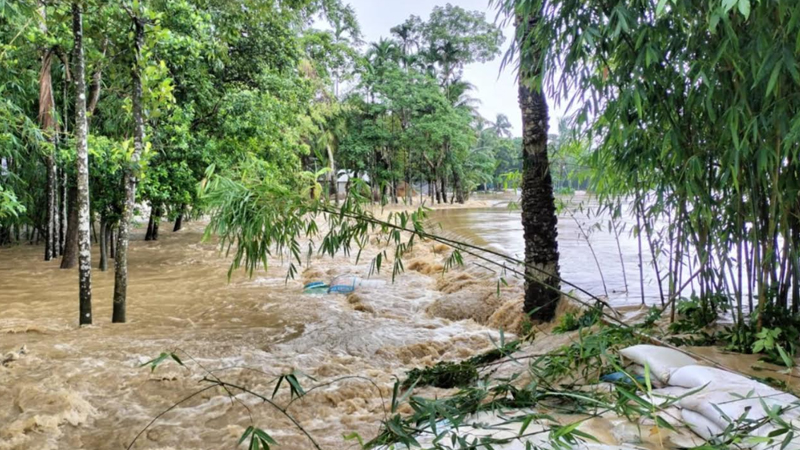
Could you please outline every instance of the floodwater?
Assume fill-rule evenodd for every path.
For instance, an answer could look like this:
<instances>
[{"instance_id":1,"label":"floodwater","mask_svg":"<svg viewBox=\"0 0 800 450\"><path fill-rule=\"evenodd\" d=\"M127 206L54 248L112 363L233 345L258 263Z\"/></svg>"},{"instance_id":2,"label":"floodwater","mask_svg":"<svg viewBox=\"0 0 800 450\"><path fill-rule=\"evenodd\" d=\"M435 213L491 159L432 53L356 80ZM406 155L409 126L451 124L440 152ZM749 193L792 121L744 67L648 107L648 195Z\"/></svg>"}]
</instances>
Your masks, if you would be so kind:
<instances>
[{"instance_id":1,"label":"floodwater","mask_svg":"<svg viewBox=\"0 0 800 450\"><path fill-rule=\"evenodd\" d=\"M315 390L287 410L325 450L348 447L341 435L355 431L367 438L376 435L395 378L410 368L444 359L458 359L491 348L498 335L473 321L453 321L428 315L426 308L449 293L471 288L477 281L467 270L459 272L455 285L434 274L442 255L428 244L418 245L409 257L409 270L392 285L388 273L376 277L388 281L379 289L349 296L335 295L314 296L302 294L303 282L345 274L368 275L369 254L357 266L349 259L316 259L302 277L285 282L286 267L277 265L251 279L236 275L227 283L228 260L219 256L216 245L200 243L204 224L192 223L179 233L164 232L159 242L145 242L139 232L131 243L128 324L110 324L113 272L94 272L94 326L77 329L78 300L76 271L59 270L57 262L41 262L41 248L27 245L0 249L0 363L0 413L0 450L45 449L125 449L152 418L206 385L202 377L215 377L270 397L276 376L298 370L300 383L306 387L343 379ZM285 449L314 448L283 413L253 397L237 391L235 399L215 388L181 403L141 435L133 448L166 450L176 448L231 449L250 424L263 428ZM175 351L186 365L185 369L168 360L154 372L139 365L166 351ZM280 406L289 403L288 387L284 384L275 399Z\"/></svg>"},{"instance_id":2,"label":"floodwater","mask_svg":"<svg viewBox=\"0 0 800 450\"><path fill-rule=\"evenodd\" d=\"M558 223L561 278L566 281L562 289L569 292L577 286L597 296L607 296L613 306L628 306L642 303L642 292L640 280L637 237L632 233L636 222L625 214L614 223L610 222L607 214L597 214L598 205L589 197L579 194L560 199L564 204ZM465 238L471 242L519 259L524 259L523 229L519 209L509 208L509 203L518 200L514 194L476 194L474 198L482 200L489 206L480 208L435 210L431 216L432 222L441 224L441 229ZM651 259L645 239L643 246L643 273L644 299L647 304L660 303L657 279L651 264Z\"/></svg>"},{"instance_id":3,"label":"floodwater","mask_svg":"<svg viewBox=\"0 0 800 450\"><path fill-rule=\"evenodd\" d=\"M312 258L312 265L294 280L285 281L286 267L277 262L251 279L237 272L229 283L226 274L231 261L220 255L215 244L201 243L204 223L194 222L178 233L163 232L159 242L144 242L141 230L133 236L130 249L129 324L110 324L113 272L94 271L94 326L78 329L77 272L60 270L57 262L41 262L41 247L25 245L0 249L0 450L45 449L126 449L151 420L170 409L137 438L133 449L167 450L180 448L231 449L250 424L268 431L279 444L278 449L311 449L315 446L286 416L291 415L323 449L354 448L343 436L355 431L365 438L375 437L388 404L395 378L413 367L467 357L493 347L499 329L514 330L522 319L520 279L496 293L496 273L473 264L441 274L448 250L432 243L418 243L404 262L406 271L392 284L390 272L372 276L379 282L348 296L302 294L303 283L349 274L367 278L376 248L368 249L357 266L351 258ZM607 232L587 229L599 221L579 212L569 216L559 219L562 277L597 294L603 294L603 278L613 304L639 303L637 244L628 224L620 224L620 241L629 285L627 294L615 238ZM503 206L504 198L484 199L485 208L436 210L432 217L447 232L516 256L523 253L519 216ZM318 387L283 411L236 389L227 392L217 388L189 397L209 384L203 378L220 379L271 399L276 377L295 371L304 388ZM167 360L153 372L141 365L163 352L176 352L186 367ZM602 278L577 223L586 230L602 267ZM285 382L274 399L283 408L292 402ZM645 295L655 303L654 284L646 277Z\"/></svg>"}]
</instances>

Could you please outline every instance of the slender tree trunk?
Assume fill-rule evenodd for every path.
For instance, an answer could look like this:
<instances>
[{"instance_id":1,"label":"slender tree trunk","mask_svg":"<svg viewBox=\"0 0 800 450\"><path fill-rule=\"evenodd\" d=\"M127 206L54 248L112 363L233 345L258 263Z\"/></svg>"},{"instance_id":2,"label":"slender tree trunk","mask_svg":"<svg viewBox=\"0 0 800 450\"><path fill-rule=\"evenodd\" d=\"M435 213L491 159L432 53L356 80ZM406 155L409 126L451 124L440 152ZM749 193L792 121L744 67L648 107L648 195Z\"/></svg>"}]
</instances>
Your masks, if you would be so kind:
<instances>
[{"instance_id":1,"label":"slender tree trunk","mask_svg":"<svg viewBox=\"0 0 800 450\"><path fill-rule=\"evenodd\" d=\"M790 261L789 264L791 273L789 277L791 281L791 310L793 314L797 314L800 309L800 221L795 213L791 218L789 224L789 230L785 239L791 239Z\"/></svg>"},{"instance_id":2,"label":"slender tree trunk","mask_svg":"<svg viewBox=\"0 0 800 450\"><path fill-rule=\"evenodd\" d=\"M178 215L175 221L174 227L173 228L173 232L176 232L181 230L182 229L182 225L185 208L185 204L181 207L181 211Z\"/></svg>"},{"instance_id":3,"label":"slender tree trunk","mask_svg":"<svg viewBox=\"0 0 800 450\"><path fill-rule=\"evenodd\" d=\"M336 174L336 166L334 157L334 153L331 145L330 144L326 146L330 166L329 181L329 193L333 196L334 200L337 205L339 204L338 191L338 178Z\"/></svg>"},{"instance_id":4,"label":"slender tree trunk","mask_svg":"<svg viewBox=\"0 0 800 450\"><path fill-rule=\"evenodd\" d=\"M89 102L87 108L87 115L92 116L96 109L100 96L102 84L102 66L98 65L92 76L92 81L90 87ZM106 56L109 40L107 35L105 35L101 46L103 59Z\"/></svg>"},{"instance_id":5,"label":"slender tree trunk","mask_svg":"<svg viewBox=\"0 0 800 450\"><path fill-rule=\"evenodd\" d=\"M116 258L116 247L117 243L115 231L113 226L109 225L109 256L112 260Z\"/></svg>"},{"instance_id":6,"label":"slender tree trunk","mask_svg":"<svg viewBox=\"0 0 800 450\"><path fill-rule=\"evenodd\" d=\"M78 215L77 198L78 194L76 186L70 186L68 193L68 202L69 206L68 213L68 217L67 234L65 244L65 249L60 266L61 269L70 269L75 267L78 261Z\"/></svg>"},{"instance_id":7,"label":"slender tree trunk","mask_svg":"<svg viewBox=\"0 0 800 450\"><path fill-rule=\"evenodd\" d=\"M51 70L53 55L52 49L46 48L42 50L42 58L39 79L39 103L38 118L41 127L49 144L44 157L47 176L46 188L45 241L45 251L44 258L47 262L57 256L55 245L57 229L56 224L57 198L53 195L57 192L56 181L55 148L57 137L57 125L55 117L55 106L52 85ZM43 35L48 33L46 9L44 2L40 1L39 6L40 21L39 28Z\"/></svg>"},{"instance_id":8,"label":"slender tree trunk","mask_svg":"<svg viewBox=\"0 0 800 450\"><path fill-rule=\"evenodd\" d=\"M439 178L440 182L439 189L440 196L439 198L439 202L442 203L446 204L447 202L447 193L446 178L445 174L442 173Z\"/></svg>"},{"instance_id":9,"label":"slender tree trunk","mask_svg":"<svg viewBox=\"0 0 800 450\"><path fill-rule=\"evenodd\" d=\"M53 206L54 208L52 212L53 228L52 244L53 254L54 257L59 257L61 254L61 227L60 216L61 206L60 191L61 193L60 184L60 175L61 171L56 164L54 167L53 194Z\"/></svg>"},{"instance_id":10,"label":"slender tree trunk","mask_svg":"<svg viewBox=\"0 0 800 450\"><path fill-rule=\"evenodd\" d=\"M153 240L153 234L155 218L157 214L157 206L151 205L149 217L148 225L145 236L145 241L149 241Z\"/></svg>"},{"instance_id":11,"label":"slender tree trunk","mask_svg":"<svg viewBox=\"0 0 800 450\"><path fill-rule=\"evenodd\" d=\"M90 213L90 221L89 219L91 235L89 236L91 237L90 242L91 244L91 239L93 239L95 243L99 243L99 240L95 224L94 215L93 213Z\"/></svg>"},{"instance_id":12,"label":"slender tree trunk","mask_svg":"<svg viewBox=\"0 0 800 450\"><path fill-rule=\"evenodd\" d=\"M461 204L465 204L465 195L463 187L461 182L461 178L458 171L454 166L453 171L454 189L455 201Z\"/></svg>"},{"instance_id":13,"label":"slender tree trunk","mask_svg":"<svg viewBox=\"0 0 800 450\"><path fill-rule=\"evenodd\" d=\"M109 227L107 222L105 218L101 217L100 226L100 260L98 268L103 272L107 271L108 265L108 253L109 231Z\"/></svg>"},{"instance_id":14,"label":"slender tree trunk","mask_svg":"<svg viewBox=\"0 0 800 450\"><path fill-rule=\"evenodd\" d=\"M156 210L153 219L153 226L151 238L153 241L157 241L159 233L159 227L162 213L160 205Z\"/></svg>"},{"instance_id":15,"label":"slender tree trunk","mask_svg":"<svg viewBox=\"0 0 800 450\"><path fill-rule=\"evenodd\" d=\"M91 299L91 256L89 178L88 151L88 128L86 112L86 97L85 64L83 41L82 9L75 1L72 6L73 22L75 72L76 100L75 136L77 171L78 237L79 257L80 316L78 322L82 325L88 325L92 324Z\"/></svg>"},{"instance_id":16,"label":"slender tree trunk","mask_svg":"<svg viewBox=\"0 0 800 450\"><path fill-rule=\"evenodd\" d=\"M65 252L65 248L67 229L68 205L68 176L65 169L62 173L60 190L61 204L59 215L60 228L59 233L59 251L62 256Z\"/></svg>"},{"instance_id":17,"label":"slender tree trunk","mask_svg":"<svg viewBox=\"0 0 800 450\"><path fill-rule=\"evenodd\" d=\"M557 217L547 147L548 127L549 123L547 102L544 94L540 89L532 88L529 83L540 75L539 62L542 53L534 48L528 56L532 59L523 58L519 78L519 102L522 115L523 129L523 166L521 207L524 232L526 273L524 309L533 320L549 321L553 319L560 296L560 286ZM516 27L523 27L521 35L524 43L527 39L531 29L536 26L537 15L525 21L518 18Z\"/></svg>"},{"instance_id":18,"label":"slender tree trunk","mask_svg":"<svg viewBox=\"0 0 800 450\"><path fill-rule=\"evenodd\" d=\"M56 229L53 213L56 209L55 188L56 170L54 156L49 154L45 159L47 173L46 190L46 213L45 218L46 222L45 229L45 261L50 261L57 256L54 245ZM54 151L54 148L47 151Z\"/></svg>"},{"instance_id":19,"label":"slender tree trunk","mask_svg":"<svg viewBox=\"0 0 800 450\"><path fill-rule=\"evenodd\" d=\"M115 285L114 290L112 323L126 323L126 309L128 274L127 258L128 254L129 230L135 206L136 191L138 179L138 163L144 148L144 121L142 107L142 81L140 73L140 69L145 33L143 20L137 17L134 21L135 57L136 61L132 69L133 86L132 105L134 121L134 150L129 164L124 168L123 181L125 192L125 198L121 218L119 222L116 253L115 258Z\"/></svg>"}]
</instances>

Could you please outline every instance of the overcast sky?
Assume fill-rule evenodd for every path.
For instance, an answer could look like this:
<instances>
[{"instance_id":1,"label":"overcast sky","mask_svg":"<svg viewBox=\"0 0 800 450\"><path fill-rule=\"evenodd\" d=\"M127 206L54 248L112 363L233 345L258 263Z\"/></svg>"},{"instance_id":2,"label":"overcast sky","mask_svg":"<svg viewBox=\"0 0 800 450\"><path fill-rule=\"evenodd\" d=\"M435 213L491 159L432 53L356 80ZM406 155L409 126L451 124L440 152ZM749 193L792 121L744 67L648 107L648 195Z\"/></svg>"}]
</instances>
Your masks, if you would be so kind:
<instances>
[{"instance_id":1,"label":"overcast sky","mask_svg":"<svg viewBox=\"0 0 800 450\"><path fill-rule=\"evenodd\" d=\"M493 61L482 64L471 64L465 69L464 78L476 86L477 90L474 94L481 102L479 109L482 116L493 121L498 113L506 114L514 127L514 134L518 137L521 133L521 118L517 100L517 85L515 79L515 74L511 68L507 68L500 72L501 59L514 35L513 25L503 30L506 40L503 46L503 53ZM434 6L447 4L448 0L343 0L353 6L357 14L362 29L363 39L367 42L374 42L383 37L391 37L390 29L401 23L413 13L426 21ZM470 10L484 11L490 23L496 16L496 10L489 7L488 0L450 0L449 3ZM558 109L551 103L551 131L555 132L556 115L559 116Z\"/></svg>"}]
</instances>

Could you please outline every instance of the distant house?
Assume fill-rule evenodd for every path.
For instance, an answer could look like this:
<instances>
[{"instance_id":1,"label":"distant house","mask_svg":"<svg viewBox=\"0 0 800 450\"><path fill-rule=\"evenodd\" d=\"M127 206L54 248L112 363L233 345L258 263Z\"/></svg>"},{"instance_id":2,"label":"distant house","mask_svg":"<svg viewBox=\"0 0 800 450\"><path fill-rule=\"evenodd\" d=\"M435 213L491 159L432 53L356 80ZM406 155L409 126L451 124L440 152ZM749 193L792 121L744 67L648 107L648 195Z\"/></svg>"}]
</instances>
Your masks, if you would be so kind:
<instances>
[{"instance_id":1,"label":"distant house","mask_svg":"<svg viewBox=\"0 0 800 450\"><path fill-rule=\"evenodd\" d=\"M352 176L354 178L354 172L346 170L338 171L337 185L337 189L340 195L344 195L346 191L348 182L350 182ZM367 173L363 173L359 174L358 178L369 184L371 179Z\"/></svg>"}]
</instances>

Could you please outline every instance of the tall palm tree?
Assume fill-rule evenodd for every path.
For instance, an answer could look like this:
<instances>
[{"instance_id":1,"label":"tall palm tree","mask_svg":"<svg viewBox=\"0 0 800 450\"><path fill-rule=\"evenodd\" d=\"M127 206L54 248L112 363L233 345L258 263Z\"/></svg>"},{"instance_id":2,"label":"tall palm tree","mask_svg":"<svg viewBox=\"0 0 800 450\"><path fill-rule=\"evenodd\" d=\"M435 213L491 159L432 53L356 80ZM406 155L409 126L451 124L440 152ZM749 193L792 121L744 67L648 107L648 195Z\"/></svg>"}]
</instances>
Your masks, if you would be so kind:
<instances>
[{"instance_id":1,"label":"tall palm tree","mask_svg":"<svg viewBox=\"0 0 800 450\"><path fill-rule=\"evenodd\" d=\"M419 17L415 16L411 16L406 22L391 29L391 33L396 36L399 42L399 48L402 54L402 60L405 67L411 66L414 58L413 49L419 47L420 43L420 33L421 21Z\"/></svg>"},{"instance_id":2,"label":"tall palm tree","mask_svg":"<svg viewBox=\"0 0 800 450\"><path fill-rule=\"evenodd\" d=\"M560 286L557 217L548 153L548 106L541 84L543 49L545 44L534 41L533 34L542 13L542 2L526 0L498 0L499 10L515 20L518 40L513 48L519 50L519 82L518 91L523 127L523 154L522 195L521 204L524 233L526 273L524 311L535 321L549 321L553 319L560 296Z\"/></svg>"},{"instance_id":3,"label":"tall palm tree","mask_svg":"<svg viewBox=\"0 0 800 450\"><path fill-rule=\"evenodd\" d=\"M390 39L381 38L378 42L372 43L366 55L368 61L377 68L385 66L388 62L397 61L399 56L399 51L396 43Z\"/></svg>"},{"instance_id":4,"label":"tall palm tree","mask_svg":"<svg viewBox=\"0 0 800 450\"><path fill-rule=\"evenodd\" d=\"M496 117L495 121L491 123L490 130L494 132L497 137L504 137L508 138L512 137L512 125L509 120L509 119L505 114L499 113Z\"/></svg>"},{"instance_id":5,"label":"tall palm tree","mask_svg":"<svg viewBox=\"0 0 800 450\"><path fill-rule=\"evenodd\" d=\"M477 107L481 104L480 100L470 95L476 88L473 84L460 78L455 78L446 88L445 93L446 97L455 108L463 109L469 111L473 116L477 116Z\"/></svg>"}]
</instances>

